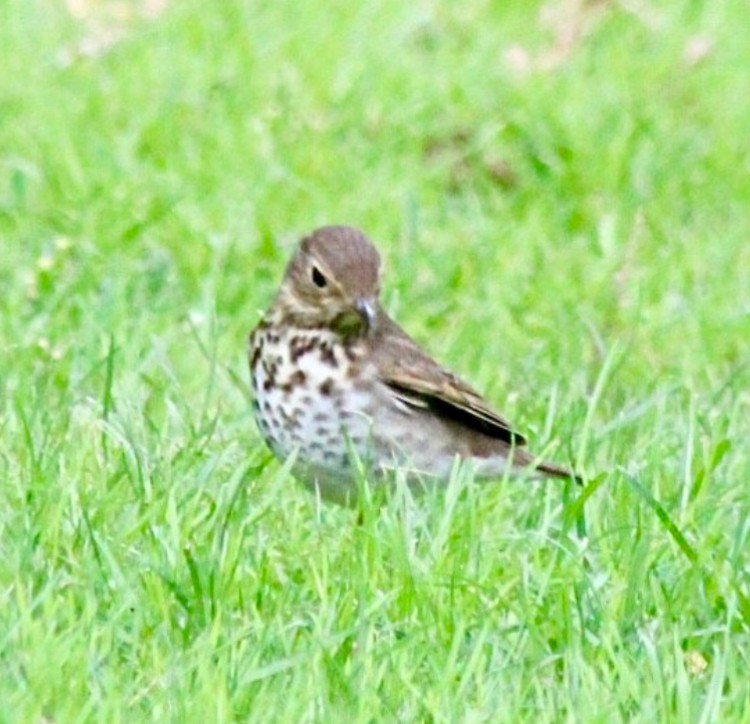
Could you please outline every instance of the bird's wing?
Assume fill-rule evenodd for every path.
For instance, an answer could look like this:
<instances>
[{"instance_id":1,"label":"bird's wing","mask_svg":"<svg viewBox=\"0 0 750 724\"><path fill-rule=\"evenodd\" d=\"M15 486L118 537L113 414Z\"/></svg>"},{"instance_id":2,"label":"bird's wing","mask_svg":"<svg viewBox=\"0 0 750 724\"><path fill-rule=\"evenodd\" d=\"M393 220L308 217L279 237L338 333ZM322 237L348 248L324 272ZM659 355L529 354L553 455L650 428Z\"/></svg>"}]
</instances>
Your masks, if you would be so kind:
<instances>
[{"instance_id":1,"label":"bird's wing","mask_svg":"<svg viewBox=\"0 0 750 724\"><path fill-rule=\"evenodd\" d=\"M522 435L514 431L506 419L490 407L486 401L472 388L462 380L427 356L407 334L386 316L382 321L382 327L374 346L374 357L380 378L407 405L426 409L494 438L517 445L523 445L527 442Z\"/></svg>"}]
</instances>

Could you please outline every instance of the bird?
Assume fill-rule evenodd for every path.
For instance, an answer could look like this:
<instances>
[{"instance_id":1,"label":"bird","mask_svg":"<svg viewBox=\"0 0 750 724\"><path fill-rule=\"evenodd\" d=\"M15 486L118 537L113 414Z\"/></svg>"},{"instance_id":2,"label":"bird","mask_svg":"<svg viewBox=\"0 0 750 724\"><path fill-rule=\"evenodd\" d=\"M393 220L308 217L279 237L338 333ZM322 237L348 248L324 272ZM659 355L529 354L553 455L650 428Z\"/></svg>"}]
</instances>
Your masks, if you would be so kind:
<instances>
[{"instance_id":1,"label":"bird","mask_svg":"<svg viewBox=\"0 0 750 724\"><path fill-rule=\"evenodd\" d=\"M387 480L397 470L405 471L407 480L448 480L457 459L468 461L478 479L503 477L508 472L522 472L582 482L573 470L533 455L525 446L527 441L476 390L430 356L388 315L380 304L381 258L370 238L354 227L331 225L318 228L299 242L274 299L249 337L248 353L255 419L264 440L279 460L291 460L292 475L322 498L344 504L356 503L360 472L365 469L373 481Z\"/></svg>"}]
</instances>

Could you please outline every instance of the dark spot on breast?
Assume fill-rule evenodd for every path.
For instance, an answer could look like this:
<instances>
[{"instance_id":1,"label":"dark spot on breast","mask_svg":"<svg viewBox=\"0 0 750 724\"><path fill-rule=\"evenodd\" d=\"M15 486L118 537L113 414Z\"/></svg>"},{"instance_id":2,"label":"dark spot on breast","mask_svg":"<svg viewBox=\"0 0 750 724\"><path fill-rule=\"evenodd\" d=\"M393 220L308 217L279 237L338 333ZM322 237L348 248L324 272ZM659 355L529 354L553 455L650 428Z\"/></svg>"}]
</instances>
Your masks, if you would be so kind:
<instances>
[{"instance_id":1,"label":"dark spot on breast","mask_svg":"<svg viewBox=\"0 0 750 724\"><path fill-rule=\"evenodd\" d=\"M339 470L349 470L351 466L350 461L346 455L339 454L331 450L323 450L322 453L323 458L326 463L335 465Z\"/></svg>"},{"instance_id":2,"label":"dark spot on breast","mask_svg":"<svg viewBox=\"0 0 750 724\"><path fill-rule=\"evenodd\" d=\"M269 323L264 319L262 319L248 337L248 341L251 347L258 339L262 339L269 327Z\"/></svg>"},{"instance_id":3,"label":"dark spot on breast","mask_svg":"<svg viewBox=\"0 0 750 724\"><path fill-rule=\"evenodd\" d=\"M266 375L266 379L263 385L264 390L268 391L276 386L276 377L278 366L274 363L272 363L267 360L263 360L262 363L263 369Z\"/></svg>"},{"instance_id":4,"label":"dark spot on breast","mask_svg":"<svg viewBox=\"0 0 750 724\"><path fill-rule=\"evenodd\" d=\"M286 382L280 385L280 389L286 394L290 394L294 389L294 388L303 384L306 382L306 375L302 370L298 370L292 374Z\"/></svg>"},{"instance_id":5,"label":"dark spot on breast","mask_svg":"<svg viewBox=\"0 0 750 724\"><path fill-rule=\"evenodd\" d=\"M287 410L282 404L278 409L278 410L285 424L296 428L299 424L299 419L301 412L297 407L291 410Z\"/></svg>"},{"instance_id":6,"label":"dark spot on breast","mask_svg":"<svg viewBox=\"0 0 750 724\"><path fill-rule=\"evenodd\" d=\"M336 358L335 352L330 344L324 342L324 343L320 345L320 358L322 362L326 363L335 368L339 367L338 366L338 361Z\"/></svg>"},{"instance_id":7,"label":"dark spot on breast","mask_svg":"<svg viewBox=\"0 0 750 724\"><path fill-rule=\"evenodd\" d=\"M250 365L251 370L255 368L260 358L261 352L261 344L257 344L253 347L251 356Z\"/></svg>"},{"instance_id":8,"label":"dark spot on breast","mask_svg":"<svg viewBox=\"0 0 750 724\"><path fill-rule=\"evenodd\" d=\"M315 344L315 339L308 337L296 336L292 338L290 345L290 360L293 364L302 356L310 352L313 348Z\"/></svg>"},{"instance_id":9,"label":"dark spot on breast","mask_svg":"<svg viewBox=\"0 0 750 724\"><path fill-rule=\"evenodd\" d=\"M325 381L320 384L319 390L322 395L329 396L332 394L334 383L331 378L327 378Z\"/></svg>"}]
</instances>

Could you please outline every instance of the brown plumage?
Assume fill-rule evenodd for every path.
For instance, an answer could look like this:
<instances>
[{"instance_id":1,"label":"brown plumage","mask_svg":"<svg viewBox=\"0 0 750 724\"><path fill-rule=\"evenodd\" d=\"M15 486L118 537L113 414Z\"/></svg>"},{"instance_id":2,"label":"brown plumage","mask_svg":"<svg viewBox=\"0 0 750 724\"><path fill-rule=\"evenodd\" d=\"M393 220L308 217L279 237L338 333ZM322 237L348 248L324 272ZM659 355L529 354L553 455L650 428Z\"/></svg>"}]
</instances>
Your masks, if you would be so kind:
<instances>
[{"instance_id":1,"label":"brown plumage","mask_svg":"<svg viewBox=\"0 0 750 724\"><path fill-rule=\"evenodd\" d=\"M377 250L362 233L350 227L324 227L302 240L288 267L277 296L250 339L251 372L258 423L269 445L282 459L295 454L295 473L305 482L318 488L325 496L345 500L355 490L351 451L367 463L376 477L391 468L405 468L417 474L447 478L456 457L469 459L480 477L500 477L509 464L518 469L530 467L549 476L579 480L569 469L536 458L525 449L526 439L474 389L430 357L379 307L380 259Z\"/></svg>"}]
</instances>

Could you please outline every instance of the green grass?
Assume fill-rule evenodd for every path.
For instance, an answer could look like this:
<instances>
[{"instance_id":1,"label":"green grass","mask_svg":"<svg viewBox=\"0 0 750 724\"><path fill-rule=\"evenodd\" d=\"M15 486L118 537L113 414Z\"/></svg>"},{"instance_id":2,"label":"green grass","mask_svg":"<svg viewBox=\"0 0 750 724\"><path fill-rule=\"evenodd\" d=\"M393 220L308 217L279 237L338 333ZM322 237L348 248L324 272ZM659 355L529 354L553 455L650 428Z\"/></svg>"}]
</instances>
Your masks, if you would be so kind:
<instances>
[{"instance_id":1,"label":"green grass","mask_svg":"<svg viewBox=\"0 0 750 724\"><path fill-rule=\"evenodd\" d=\"M0 13L0 721L47 721L750 721L750 456L750 92L750 15L741 1L588 4L585 35L549 64L556 30L541 22L538 3L445 2L313 3L173 0L158 16L115 20L104 11L78 19L53 0L7 0ZM482 389L539 448L588 472L585 539L580 530L581 493L554 484L507 480L479 487L459 472L448 488L413 501L397 492L380 511L367 508L361 526L354 512L316 503L264 449L251 416L245 357L246 335L268 302L297 236L323 223L354 223L376 240L388 263L383 304L430 351ZM90 55L78 51L115 27L121 40ZM699 63L685 59L696 38L710 41ZM522 46L534 67L524 71L507 51Z\"/></svg>"}]
</instances>

